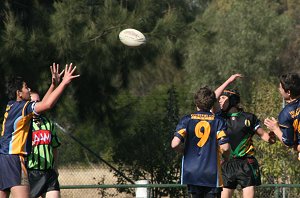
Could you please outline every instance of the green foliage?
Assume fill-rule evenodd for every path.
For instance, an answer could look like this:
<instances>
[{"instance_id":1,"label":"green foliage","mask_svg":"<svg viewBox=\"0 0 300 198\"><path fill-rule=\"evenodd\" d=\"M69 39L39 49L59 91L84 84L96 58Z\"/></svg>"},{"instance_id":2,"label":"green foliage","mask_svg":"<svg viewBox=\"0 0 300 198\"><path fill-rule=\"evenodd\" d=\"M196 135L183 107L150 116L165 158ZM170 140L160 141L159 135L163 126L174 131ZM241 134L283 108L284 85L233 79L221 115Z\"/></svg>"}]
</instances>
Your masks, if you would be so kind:
<instances>
[{"instance_id":1,"label":"green foliage","mask_svg":"<svg viewBox=\"0 0 300 198\"><path fill-rule=\"evenodd\" d=\"M230 1L230 3L224 4L225 8L213 3L203 15L196 20L193 26L195 30L190 36L190 40L193 44L187 46L187 61L185 65L189 75L191 76L191 87L196 84L207 83L214 85L218 84L233 73L242 73L249 78L250 81L270 75L278 72L280 68L278 64L278 55L286 44L288 34L291 28L291 23L289 18L284 15L279 15L273 10L272 10L267 2L262 0L257 0L253 1ZM243 89L249 90L249 86L246 83L242 85ZM197 75L202 74L200 79Z\"/></svg>"},{"instance_id":2,"label":"green foliage","mask_svg":"<svg viewBox=\"0 0 300 198\"><path fill-rule=\"evenodd\" d=\"M54 62L64 64L72 62L77 65L78 71L81 75L62 96L56 107L50 114L52 118L62 124L78 138L106 159L115 159L123 170L135 179L149 178L155 183L177 183L179 171L179 159L169 147L177 117L193 110L192 94L198 87L207 84L213 88L219 85L232 74L239 72L245 75L246 79L236 82L248 110L257 114L262 120L268 116L276 117L281 107L281 100L277 93L273 77L284 71L299 71L299 13L300 3L296 0L279 1L249 0L224 0L220 1L200 0L138 0L134 1L114 0L90 0L41 1L33 0L23 1L19 0L9 1L0 1L0 53L0 78L5 80L11 74L23 75L32 89L45 93L50 82L49 66ZM265 181L272 182L284 181L296 183L299 169L293 152L283 147L279 142L271 146L261 141L257 141L257 155L261 163ZM147 44L137 48L129 48L121 44L117 35L124 28L134 28L143 32L147 38ZM94 161L82 148L75 146L65 137L66 142L62 153L65 164L80 161ZM4 83L0 83L1 97L5 93ZM5 105L5 97L1 98L1 110ZM163 190L157 194L175 193Z\"/></svg>"},{"instance_id":3,"label":"green foliage","mask_svg":"<svg viewBox=\"0 0 300 198\"><path fill-rule=\"evenodd\" d=\"M122 132L119 137L119 141L115 146L114 160L119 164L119 169L128 174L133 180L148 179L152 183L177 183L179 179L180 163L179 158L171 148L170 144L174 131L176 125L178 121L178 107L177 94L174 87L171 87L168 91L163 86L142 99L135 106L132 113L128 115L131 122L131 128ZM168 189L156 189L153 193L153 197L159 197L167 192L175 195L175 191ZM118 182L124 182L121 177Z\"/></svg>"}]
</instances>

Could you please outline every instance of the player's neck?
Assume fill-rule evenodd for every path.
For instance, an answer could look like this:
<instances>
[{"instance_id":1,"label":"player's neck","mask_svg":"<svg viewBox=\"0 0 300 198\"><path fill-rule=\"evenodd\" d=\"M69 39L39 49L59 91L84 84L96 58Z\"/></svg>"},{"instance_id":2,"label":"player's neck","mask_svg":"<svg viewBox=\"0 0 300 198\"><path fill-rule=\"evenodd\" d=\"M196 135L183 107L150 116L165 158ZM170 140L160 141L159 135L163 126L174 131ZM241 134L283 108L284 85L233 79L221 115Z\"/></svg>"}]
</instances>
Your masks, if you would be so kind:
<instances>
[{"instance_id":1,"label":"player's neck","mask_svg":"<svg viewBox=\"0 0 300 198\"><path fill-rule=\"evenodd\" d=\"M227 113L236 113L240 111L237 107L231 107L228 111Z\"/></svg>"}]
</instances>

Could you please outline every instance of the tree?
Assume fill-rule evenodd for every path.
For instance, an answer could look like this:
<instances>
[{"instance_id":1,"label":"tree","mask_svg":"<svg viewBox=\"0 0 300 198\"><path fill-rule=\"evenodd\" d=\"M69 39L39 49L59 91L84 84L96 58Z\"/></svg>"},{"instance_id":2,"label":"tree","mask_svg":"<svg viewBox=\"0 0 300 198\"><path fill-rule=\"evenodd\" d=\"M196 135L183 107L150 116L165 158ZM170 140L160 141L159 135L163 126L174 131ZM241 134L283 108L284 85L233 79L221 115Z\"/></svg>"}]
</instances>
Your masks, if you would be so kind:
<instances>
[{"instance_id":1,"label":"tree","mask_svg":"<svg viewBox=\"0 0 300 198\"><path fill-rule=\"evenodd\" d=\"M171 183L178 183L179 179L180 165L180 159L171 148L170 144L178 119L178 106L177 95L174 85L166 91L166 88L161 88L155 91L146 97L135 107L133 111L127 119L130 119L132 128L123 131L120 135L118 143L116 145L113 157L115 162L117 162L120 170L128 174L133 180L148 179L152 184ZM177 197L181 194L175 189L170 189L155 189L151 192L153 197L160 197L164 195L169 195L172 197ZM123 179L119 177L119 182L124 183Z\"/></svg>"}]
</instances>

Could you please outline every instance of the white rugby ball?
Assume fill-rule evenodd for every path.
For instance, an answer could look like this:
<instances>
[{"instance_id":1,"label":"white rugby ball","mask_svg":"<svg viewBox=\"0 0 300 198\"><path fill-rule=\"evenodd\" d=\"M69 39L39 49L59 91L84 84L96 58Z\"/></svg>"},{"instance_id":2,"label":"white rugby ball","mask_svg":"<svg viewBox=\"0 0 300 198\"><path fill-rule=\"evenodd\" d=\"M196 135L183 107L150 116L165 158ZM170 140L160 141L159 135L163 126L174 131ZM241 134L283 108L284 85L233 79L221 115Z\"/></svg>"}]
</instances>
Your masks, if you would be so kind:
<instances>
[{"instance_id":1,"label":"white rugby ball","mask_svg":"<svg viewBox=\"0 0 300 198\"><path fill-rule=\"evenodd\" d=\"M134 47L139 46L145 43L146 42L146 38L145 38L144 34L139 31L135 29L132 29L128 28L130 29L125 29L120 32L119 34L119 38L122 43L128 46Z\"/></svg>"}]
</instances>

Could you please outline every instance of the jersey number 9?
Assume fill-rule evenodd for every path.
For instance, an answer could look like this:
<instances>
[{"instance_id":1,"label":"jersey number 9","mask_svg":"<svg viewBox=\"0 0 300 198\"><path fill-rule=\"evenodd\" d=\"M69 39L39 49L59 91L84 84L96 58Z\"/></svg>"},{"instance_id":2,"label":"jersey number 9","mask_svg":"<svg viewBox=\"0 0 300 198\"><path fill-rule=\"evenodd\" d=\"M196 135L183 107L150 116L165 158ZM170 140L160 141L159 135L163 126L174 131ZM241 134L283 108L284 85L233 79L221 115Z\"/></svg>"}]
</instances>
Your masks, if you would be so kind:
<instances>
[{"instance_id":1,"label":"jersey number 9","mask_svg":"<svg viewBox=\"0 0 300 198\"><path fill-rule=\"evenodd\" d=\"M207 141L210 135L211 128L209 122L205 121L201 121L197 123L195 127L195 133L196 137L198 137L200 139L198 143L197 142L197 146L201 147L205 146L204 145Z\"/></svg>"}]
</instances>

